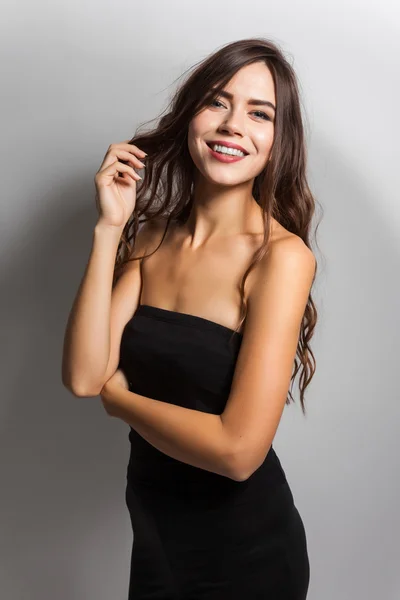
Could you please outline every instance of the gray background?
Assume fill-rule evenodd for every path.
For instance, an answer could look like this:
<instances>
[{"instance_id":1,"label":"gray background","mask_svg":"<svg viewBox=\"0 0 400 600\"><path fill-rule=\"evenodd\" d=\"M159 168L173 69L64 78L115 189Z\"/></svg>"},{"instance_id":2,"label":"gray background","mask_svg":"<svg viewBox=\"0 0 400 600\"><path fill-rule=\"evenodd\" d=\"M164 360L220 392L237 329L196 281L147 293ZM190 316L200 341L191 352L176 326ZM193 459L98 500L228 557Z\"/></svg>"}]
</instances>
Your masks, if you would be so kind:
<instances>
[{"instance_id":1,"label":"gray background","mask_svg":"<svg viewBox=\"0 0 400 600\"><path fill-rule=\"evenodd\" d=\"M307 530L311 568L309 600L397 600L400 596L399 553L399 401L398 386L399 352L399 99L400 13L395 1L256 2L122 1L14 2L2 2L1 49L1 284L1 474L0 595L7 600L79 599L114 600L127 598L132 533L124 498L129 426L106 415L99 398L75 398L61 384L61 356L65 324L88 258L96 215L93 178L110 143L130 138L139 124L158 115L175 89L175 81L187 68L227 42L251 36L269 36L288 52L300 79L307 116L310 186L325 210L318 234L319 279L314 291L320 319L312 347L317 359L317 371L306 395L308 417L303 417L298 404L286 408L274 442Z\"/></svg>"}]
</instances>

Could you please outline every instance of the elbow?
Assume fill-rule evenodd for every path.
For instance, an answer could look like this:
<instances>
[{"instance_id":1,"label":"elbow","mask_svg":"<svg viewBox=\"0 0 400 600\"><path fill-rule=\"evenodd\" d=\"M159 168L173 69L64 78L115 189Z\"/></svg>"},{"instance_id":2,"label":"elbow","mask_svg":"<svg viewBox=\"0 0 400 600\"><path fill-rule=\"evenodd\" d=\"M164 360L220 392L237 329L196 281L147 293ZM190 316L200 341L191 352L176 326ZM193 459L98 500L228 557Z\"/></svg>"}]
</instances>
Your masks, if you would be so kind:
<instances>
[{"instance_id":1,"label":"elbow","mask_svg":"<svg viewBox=\"0 0 400 600\"><path fill-rule=\"evenodd\" d=\"M231 468L231 478L239 482L243 482L249 479L253 474L259 467L260 465L255 459L254 452L247 451L242 448L238 448L232 453Z\"/></svg>"},{"instance_id":2,"label":"elbow","mask_svg":"<svg viewBox=\"0 0 400 600\"><path fill-rule=\"evenodd\" d=\"M241 469L237 469L234 473L234 477L236 481L241 482L243 482L249 479L254 473L258 468L258 466L254 467L255 466L252 466L248 468L242 467Z\"/></svg>"},{"instance_id":3,"label":"elbow","mask_svg":"<svg viewBox=\"0 0 400 600\"><path fill-rule=\"evenodd\" d=\"M232 471L232 479L233 479L238 482L244 482L249 479L256 469L248 469L240 468L242 469L237 469Z\"/></svg>"},{"instance_id":4,"label":"elbow","mask_svg":"<svg viewBox=\"0 0 400 600\"><path fill-rule=\"evenodd\" d=\"M103 386L84 385L77 377L73 377L71 372L68 368L64 362L63 362L61 370L61 378L63 386L75 396L78 397L94 397L99 395Z\"/></svg>"},{"instance_id":5,"label":"elbow","mask_svg":"<svg viewBox=\"0 0 400 600\"><path fill-rule=\"evenodd\" d=\"M231 456L228 472L230 478L235 481L239 482L243 482L248 478L246 470L244 467L242 459L239 453L234 452Z\"/></svg>"},{"instance_id":6,"label":"elbow","mask_svg":"<svg viewBox=\"0 0 400 600\"><path fill-rule=\"evenodd\" d=\"M100 391L92 389L92 390L83 387L76 384L73 384L69 382L65 382L64 379L62 382L65 388L69 390L75 397L94 397L99 395Z\"/></svg>"}]
</instances>

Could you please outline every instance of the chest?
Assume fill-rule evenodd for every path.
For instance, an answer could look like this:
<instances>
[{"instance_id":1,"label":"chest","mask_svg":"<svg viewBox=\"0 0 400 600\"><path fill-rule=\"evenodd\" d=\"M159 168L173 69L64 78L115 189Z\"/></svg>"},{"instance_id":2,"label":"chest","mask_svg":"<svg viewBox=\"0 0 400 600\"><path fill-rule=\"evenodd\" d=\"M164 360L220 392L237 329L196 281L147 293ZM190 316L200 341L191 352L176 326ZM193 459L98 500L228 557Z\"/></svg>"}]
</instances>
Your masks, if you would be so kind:
<instances>
[{"instance_id":1,"label":"chest","mask_svg":"<svg viewBox=\"0 0 400 600\"><path fill-rule=\"evenodd\" d=\"M234 329L237 325L240 313L240 286L242 278L248 267L255 249L254 241L246 238L226 238L195 251L185 248L180 240L172 236L165 240L157 250L142 261L142 287L141 302L170 309L176 311L193 313L223 324ZM251 285L253 273L251 272L245 283L245 299Z\"/></svg>"}]
</instances>

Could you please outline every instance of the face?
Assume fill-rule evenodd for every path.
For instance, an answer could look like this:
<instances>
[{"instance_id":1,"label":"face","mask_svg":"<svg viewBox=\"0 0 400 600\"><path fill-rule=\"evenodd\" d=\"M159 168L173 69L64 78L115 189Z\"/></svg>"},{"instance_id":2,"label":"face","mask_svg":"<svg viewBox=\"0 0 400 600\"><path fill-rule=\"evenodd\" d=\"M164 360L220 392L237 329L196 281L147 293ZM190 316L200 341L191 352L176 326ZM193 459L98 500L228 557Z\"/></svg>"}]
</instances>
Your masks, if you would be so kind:
<instances>
[{"instance_id":1,"label":"face","mask_svg":"<svg viewBox=\"0 0 400 600\"><path fill-rule=\"evenodd\" d=\"M242 68L235 74L222 91L229 95L221 94L191 120L188 130L188 145L191 156L198 170L209 182L224 185L235 185L255 178L264 168L269 158L274 134L274 108L268 105L250 104L252 98L270 102L276 107L274 84L270 71L265 63L257 62ZM224 148L219 147L216 153L207 145L216 140L240 145L246 151L246 156L237 160L238 156L217 153Z\"/></svg>"}]
</instances>

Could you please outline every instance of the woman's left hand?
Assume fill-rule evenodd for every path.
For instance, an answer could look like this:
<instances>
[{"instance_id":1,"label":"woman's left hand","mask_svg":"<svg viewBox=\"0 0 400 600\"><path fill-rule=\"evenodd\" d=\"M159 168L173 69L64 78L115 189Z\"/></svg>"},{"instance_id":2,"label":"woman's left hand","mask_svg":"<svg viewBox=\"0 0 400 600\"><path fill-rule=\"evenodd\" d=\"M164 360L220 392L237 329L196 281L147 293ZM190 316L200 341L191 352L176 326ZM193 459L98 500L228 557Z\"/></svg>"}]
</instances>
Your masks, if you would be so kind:
<instances>
[{"instance_id":1,"label":"woman's left hand","mask_svg":"<svg viewBox=\"0 0 400 600\"><path fill-rule=\"evenodd\" d=\"M121 369L117 369L115 373L111 377L104 385L100 393L102 401L107 413L111 415L113 406L113 394L115 394L115 390L122 387L124 389L129 390L129 383L124 373Z\"/></svg>"}]
</instances>

